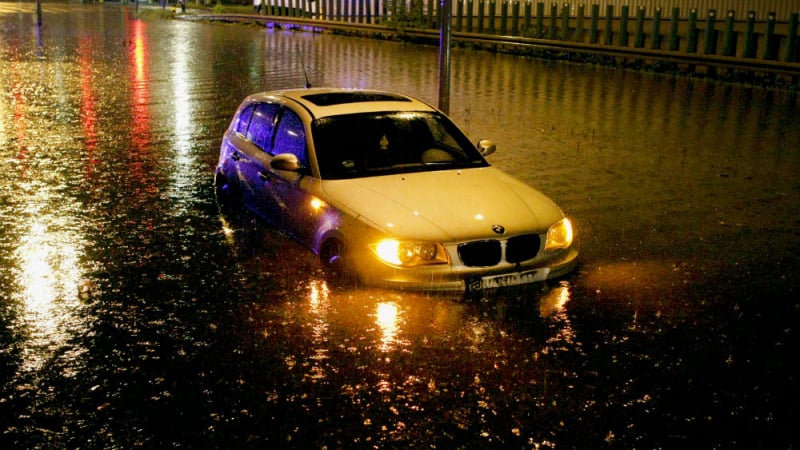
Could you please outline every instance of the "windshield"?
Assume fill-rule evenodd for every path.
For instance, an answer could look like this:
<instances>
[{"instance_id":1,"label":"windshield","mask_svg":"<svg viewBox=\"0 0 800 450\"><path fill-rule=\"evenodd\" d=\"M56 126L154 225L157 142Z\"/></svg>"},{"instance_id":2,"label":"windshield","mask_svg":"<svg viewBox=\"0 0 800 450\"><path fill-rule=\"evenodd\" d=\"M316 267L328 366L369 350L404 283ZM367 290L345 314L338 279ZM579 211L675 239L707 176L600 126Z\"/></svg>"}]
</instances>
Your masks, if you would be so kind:
<instances>
[{"instance_id":1,"label":"windshield","mask_svg":"<svg viewBox=\"0 0 800 450\"><path fill-rule=\"evenodd\" d=\"M489 166L478 151L455 125L441 114L430 112L381 112L338 116L319 119L311 125L317 159L322 179L341 179L410 172L472 167Z\"/></svg>"}]
</instances>

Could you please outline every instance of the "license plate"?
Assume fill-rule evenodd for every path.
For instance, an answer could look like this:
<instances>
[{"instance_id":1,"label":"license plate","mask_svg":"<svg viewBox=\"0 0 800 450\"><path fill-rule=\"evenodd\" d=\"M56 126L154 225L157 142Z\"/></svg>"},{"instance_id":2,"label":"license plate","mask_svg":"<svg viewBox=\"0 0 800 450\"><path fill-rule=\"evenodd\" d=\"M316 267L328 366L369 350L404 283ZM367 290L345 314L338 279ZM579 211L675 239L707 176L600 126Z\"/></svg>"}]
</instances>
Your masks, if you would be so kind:
<instances>
[{"instance_id":1,"label":"license plate","mask_svg":"<svg viewBox=\"0 0 800 450\"><path fill-rule=\"evenodd\" d=\"M469 281L469 290L474 291L514 286L538 282L546 280L549 273L549 268L536 269L520 272L509 273L497 275L475 278Z\"/></svg>"}]
</instances>

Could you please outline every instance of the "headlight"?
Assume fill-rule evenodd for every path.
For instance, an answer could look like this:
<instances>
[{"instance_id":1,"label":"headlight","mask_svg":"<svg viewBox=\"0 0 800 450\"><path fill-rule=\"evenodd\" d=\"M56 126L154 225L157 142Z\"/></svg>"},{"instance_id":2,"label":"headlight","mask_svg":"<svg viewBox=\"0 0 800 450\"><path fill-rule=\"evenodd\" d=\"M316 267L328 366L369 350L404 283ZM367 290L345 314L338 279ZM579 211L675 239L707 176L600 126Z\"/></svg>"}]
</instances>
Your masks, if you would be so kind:
<instances>
[{"instance_id":1,"label":"headlight","mask_svg":"<svg viewBox=\"0 0 800 450\"><path fill-rule=\"evenodd\" d=\"M440 244L422 242L402 241L394 239L385 239L371 246L372 249L381 260L389 264L405 267L430 264L442 264L447 262L446 252Z\"/></svg>"},{"instance_id":2,"label":"headlight","mask_svg":"<svg viewBox=\"0 0 800 450\"><path fill-rule=\"evenodd\" d=\"M568 218L563 218L563 219L555 223L548 229L545 250L553 250L561 248L567 248L572 244L573 238L573 231L571 223Z\"/></svg>"}]
</instances>

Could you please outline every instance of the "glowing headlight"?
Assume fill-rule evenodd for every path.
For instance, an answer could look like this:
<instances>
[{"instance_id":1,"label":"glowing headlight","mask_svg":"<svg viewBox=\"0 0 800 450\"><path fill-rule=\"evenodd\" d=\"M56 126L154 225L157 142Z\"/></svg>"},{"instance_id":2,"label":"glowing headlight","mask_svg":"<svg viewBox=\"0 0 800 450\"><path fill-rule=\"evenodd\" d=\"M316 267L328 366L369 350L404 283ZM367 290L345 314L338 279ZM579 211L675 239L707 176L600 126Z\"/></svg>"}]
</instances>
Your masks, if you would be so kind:
<instances>
[{"instance_id":1,"label":"glowing headlight","mask_svg":"<svg viewBox=\"0 0 800 450\"><path fill-rule=\"evenodd\" d=\"M440 264L448 262L444 249L440 244L420 242L402 241L394 239L385 239L372 246L372 249L381 260L389 264L407 267L429 264Z\"/></svg>"},{"instance_id":2,"label":"glowing headlight","mask_svg":"<svg viewBox=\"0 0 800 450\"><path fill-rule=\"evenodd\" d=\"M571 223L567 218L564 218L553 225L548 229L545 250L552 250L562 248L567 248L572 244L573 238L573 231Z\"/></svg>"}]
</instances>

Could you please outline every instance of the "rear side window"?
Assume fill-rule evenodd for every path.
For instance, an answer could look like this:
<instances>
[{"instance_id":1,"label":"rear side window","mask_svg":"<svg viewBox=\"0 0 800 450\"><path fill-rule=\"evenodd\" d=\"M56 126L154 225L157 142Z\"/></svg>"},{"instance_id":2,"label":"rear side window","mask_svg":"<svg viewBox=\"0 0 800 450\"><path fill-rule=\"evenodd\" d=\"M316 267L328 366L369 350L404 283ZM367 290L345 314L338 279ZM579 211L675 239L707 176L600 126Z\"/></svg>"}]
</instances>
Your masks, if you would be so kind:
<instances>
[{"instance_id":1,"label":"rear side window","mask_svg":"<svg viewBox=\"0 0 800 450\"><path fill-rule=\"evenodd\" d=\"M301 164L307 167L308 163L306 155L305 138L305 131L301 119L289 109L285 109L276 130L274 148L271 154L289 153L293 154L297 157Z\"/></svg>"},{"instance_id":2,"label":"rear side window","mask_svg":"<svg viewBox=\"0 0 800 450\"><path fill-rule=\"evenodd\" d=\"M280 105L269 103L260 103L255 106L246 135L248 139L263 150L269 152L271 147L273 125Z\"/></svg>"},{"instance_id":3,"label":"rear side window","mask_svg":"<svg viewBox=\"0 0 800 450\"><path fill-rule=\"evenodd\" d=\"M249 123L254 109L254 105L251 105L242 110L242 111L237 118L237 121L235 125L235 131L243 135L246 135Z\"/></svg>"}]
</instances>

